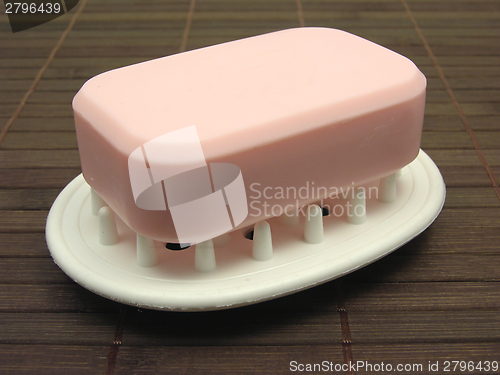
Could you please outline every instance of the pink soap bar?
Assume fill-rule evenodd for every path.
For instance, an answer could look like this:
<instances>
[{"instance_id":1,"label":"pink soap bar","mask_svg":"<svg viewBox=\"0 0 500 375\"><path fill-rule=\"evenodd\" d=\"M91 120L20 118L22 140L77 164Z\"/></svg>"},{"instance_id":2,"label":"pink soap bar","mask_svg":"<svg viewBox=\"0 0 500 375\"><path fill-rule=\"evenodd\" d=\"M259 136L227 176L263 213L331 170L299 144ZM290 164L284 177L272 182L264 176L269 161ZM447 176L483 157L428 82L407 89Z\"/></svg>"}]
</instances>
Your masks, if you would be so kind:
<instances>
[{"instance_id":1,"label":"pink soap bar","mask_svg":"<svg viewBox=\"0 0 500 375\"><path fill-rule=\"evenodd\" d=\"M244 227L280 213L276 207L282 208L307 204L319 200L317 196L290 196L276 194L282 189L299 189L306 186L331 188L353 186L391 174L411 162L418 155L424 114L426 78L410 60L381 46L343 31L325 28L299 28L281 31L213 46L153 60L103 73L87 81L74 98L73 107L82 168L85 179L125 223L142 235L166 242L178 242L170 210L149 210L138 207L132 189L129 171L129 156L148 142L171 132L195 126L206 163L230 163L240 168L247 196L248 215L237 227ZM175 160L165 161L177 167Z\"/></svg>"}]
</instances>

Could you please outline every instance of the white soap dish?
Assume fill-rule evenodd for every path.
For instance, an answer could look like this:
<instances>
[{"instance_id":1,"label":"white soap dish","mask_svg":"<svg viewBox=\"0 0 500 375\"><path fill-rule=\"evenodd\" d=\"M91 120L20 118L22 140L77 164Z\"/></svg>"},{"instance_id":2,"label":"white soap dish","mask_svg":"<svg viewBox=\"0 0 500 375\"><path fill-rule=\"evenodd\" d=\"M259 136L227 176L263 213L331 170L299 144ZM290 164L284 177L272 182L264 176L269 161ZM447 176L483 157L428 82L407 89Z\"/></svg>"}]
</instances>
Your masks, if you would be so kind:
<instances>
[{"instance_id":1,"label":"white soap dish","mask_svg":"<svg viewBox=\"0 0 500 375\"><path fill-rule=\"evenodd\" d=\"M213 240L199 244L180 251L169 251L164 244L137 235L107 207L101 208L98 219L91 211L91 190L82 175L77 176L60 194L52 206L47 220L46 233L47 243L53 259L67 275L87 289L107 298L127 304L146 308L188 311L202 311L229 308L260 302L296 292L335 279L369 264L399 248L423 231L436 219L444 204L445 186L440 172L429 156L421 150L418 157L401 171L392 185L390 177L381 181L379 194L390 194L393 187L397 189L397 198L391 203L381 202L381 197L370 196L370 187L379 187L379 181L365 185L366 196L366 219L342 215L341 207L346 207L352 196L348 193L346 198L324 200L323 205L330 208L330 216L313 217L306 226L306 217L286 218L281 216L256 225L254 240L248 239L251 228L237 230ZM114 221L118 230L114 237ZM100 232L107 232L100 240ZM318 208L312 205L311 212ZM141 250L137 251L137 241Z\"/></svg>"}]
</instances>

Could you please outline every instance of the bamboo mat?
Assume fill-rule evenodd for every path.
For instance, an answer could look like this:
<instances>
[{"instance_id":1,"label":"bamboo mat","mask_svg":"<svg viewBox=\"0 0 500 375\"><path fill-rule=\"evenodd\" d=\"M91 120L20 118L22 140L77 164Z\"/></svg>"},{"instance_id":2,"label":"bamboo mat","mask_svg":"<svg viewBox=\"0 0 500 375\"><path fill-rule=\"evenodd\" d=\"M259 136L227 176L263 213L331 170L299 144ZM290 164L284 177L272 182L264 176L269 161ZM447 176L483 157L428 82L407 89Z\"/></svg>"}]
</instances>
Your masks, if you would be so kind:
<instances>
[{"instance_id":1,"label":"bamboo mat","mask_svg":"<svg viewBox=\"0 0 500 375\"><path fill-rule=\"evenodd\" d=\"M290 362L303 363L367 361L373 364L423 364L423 370L403 373L492 373L482 370L444 372L445 361L500 361L500 192L498 186L500 172L500 3L496 0L364 0L348 1L306 0L236 1L212 0L154 1L82 0L69 14L36 28L12 35L3 7L0 16L0 125L3 129L0 146L0 374L138 374L147 373L194 374L291 373ZM395 253L349 276L285 298L235 310L204 313L174 313L143 310L115 303L94 295L71 281L53 262L45 245L44 228L48 209L59 192L80 170L71 106L72 97L86 80L101 72L132 63L239 38L302 25L340 28L376 42L411 58L428 78L428 95L422 147L438 164L447 185L447 200L441 215L429 229ZM427 364L439 361L439 371L430 372ZM330 373L354 373L350 370Z\"/></svg>"}]
</instances>

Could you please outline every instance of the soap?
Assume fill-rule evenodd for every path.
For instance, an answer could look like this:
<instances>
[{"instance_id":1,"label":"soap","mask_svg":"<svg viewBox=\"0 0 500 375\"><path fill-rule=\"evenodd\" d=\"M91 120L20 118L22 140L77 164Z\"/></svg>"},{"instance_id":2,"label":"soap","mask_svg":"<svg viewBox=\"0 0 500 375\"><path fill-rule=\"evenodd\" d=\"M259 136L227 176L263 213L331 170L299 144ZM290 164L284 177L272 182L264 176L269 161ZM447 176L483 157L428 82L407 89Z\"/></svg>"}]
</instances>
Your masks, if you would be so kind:
<instances>
[{"instance_id":1,"label":"soap","mask_svg":"<svg viewBox=\"0 0 500 375\"><path fill-rule=\"evenodd\" d=\"M394 173L415 159L419 151L425 104L426 79L413 62L401 55L367 40L343 31L326 28L297 28L270 33L169 56L105 72L87 81L75 96L73 102L74 116L83 175L86 181L124 223L140 235L162 242L183 242L177 232L168 197L167 178L160 183L151 175L155 172L147 160L149 145L177 134L186 134L186 147L167 147L165 157L156 168L172 170L171 177L196 170L201 173L194 189L209 190L223 199L230 218L230 230L246 227L269 218L322 199L334 189L356 186ZM214 175L215 167L233 166L234 178L246 195L244 215L235 216L228 195L229 190L217 185ZM141 206L132 171L134 162L143 163L146 185L156 186L156 197L166 197L164 207ZM207 215L205 207L194 202L189 213L195 224L197 215ZM189 242L198 242L196 235Z\"/></svg>"}]
</instances>

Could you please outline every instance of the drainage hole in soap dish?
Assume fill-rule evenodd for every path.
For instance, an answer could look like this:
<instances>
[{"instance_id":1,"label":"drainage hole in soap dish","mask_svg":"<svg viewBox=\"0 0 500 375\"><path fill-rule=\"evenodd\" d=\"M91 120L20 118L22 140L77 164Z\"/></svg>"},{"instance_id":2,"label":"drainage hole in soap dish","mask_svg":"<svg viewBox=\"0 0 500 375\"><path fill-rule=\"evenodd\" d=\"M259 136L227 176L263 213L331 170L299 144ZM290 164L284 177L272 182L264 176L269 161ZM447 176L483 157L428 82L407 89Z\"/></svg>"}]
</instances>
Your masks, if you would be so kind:
<instances>
[{"instance_id":1,"label":"drainage hole in soap dish","mask_svg":"<svg viewBox=\"0 0 500 375\"><path fill-rule=\"evenodd\" d=\"M170 250L177 251L184 250L190 247L191 245L188 243L166 243L165 247Z\"/></svg>"},{"instance_id":2,"label":"drainage hole in soap dish","mask_svg":"<svg viewBox=\"0 0 500 375\"><path fill-rule=\"evenodd\" d=\"M254 230L252 230L248 231L245 235L245 239L246 238L250 240L253 240L254 234Z\"/></svg>"}]
</instances>

